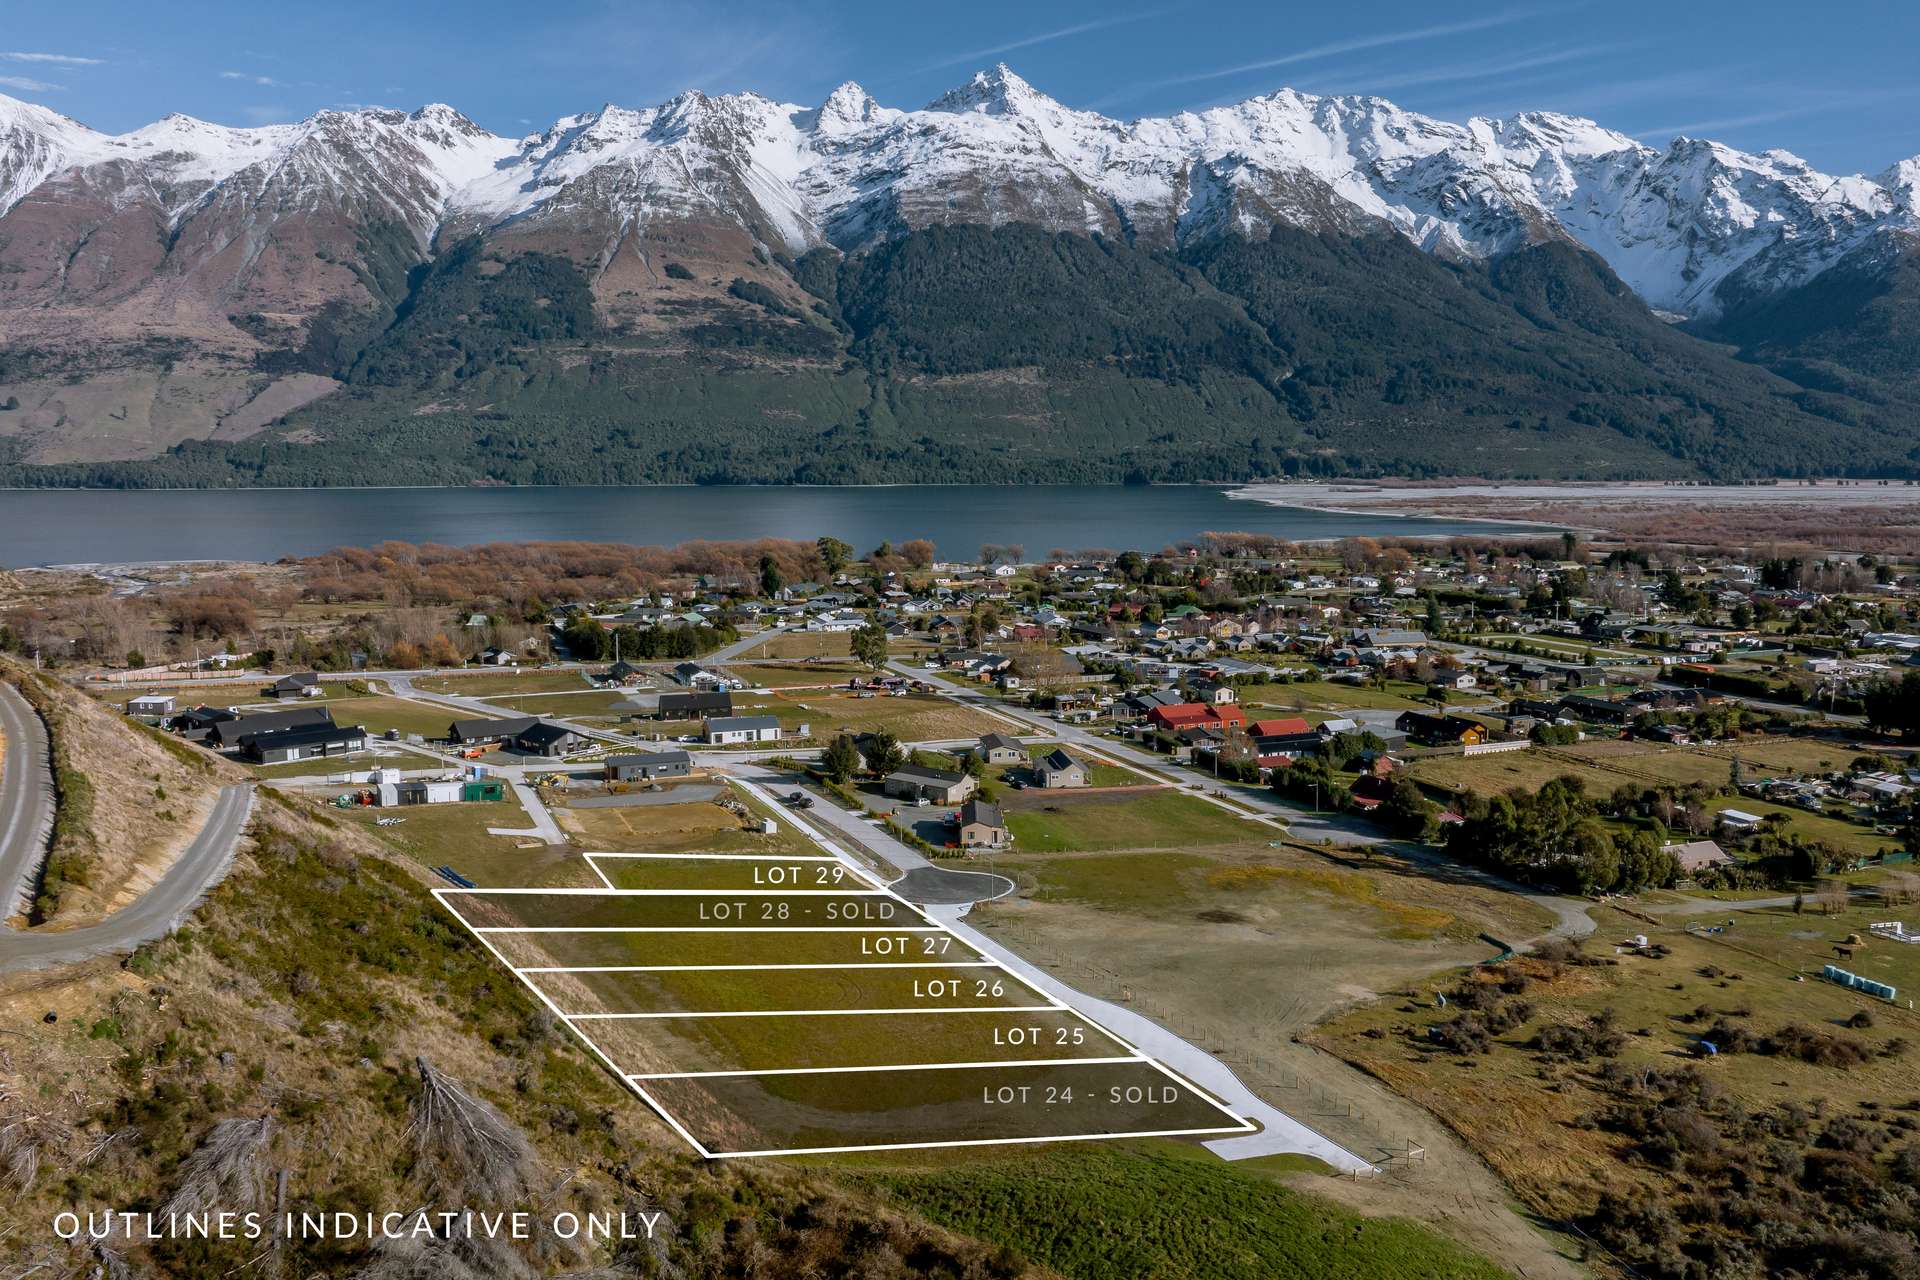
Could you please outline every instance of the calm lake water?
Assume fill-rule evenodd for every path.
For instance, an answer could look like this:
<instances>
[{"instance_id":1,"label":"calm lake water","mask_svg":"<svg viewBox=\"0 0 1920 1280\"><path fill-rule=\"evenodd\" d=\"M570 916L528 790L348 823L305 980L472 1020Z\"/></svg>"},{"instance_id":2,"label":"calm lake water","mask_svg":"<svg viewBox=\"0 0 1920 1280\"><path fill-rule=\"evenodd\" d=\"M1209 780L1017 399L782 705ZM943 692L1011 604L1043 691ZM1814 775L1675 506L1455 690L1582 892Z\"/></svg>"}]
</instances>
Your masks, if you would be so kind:
<instances>
[{"instance_id":1,"label":"calm lake water","mask_svg":"<svg viewBox=\"0 0 1920 1280\"><path fill-rule=\"evenodd\" d=\"M1528 532L1528 528L1453 520L1323 512L1230 498L1225 488L1082 486L909 486L833 488L665 486L661 487L437 488L179 491L0 491L0 566L224 559L264 561L392 540L463 545L497 541L578 540L667 545L694 539L841 537L863 552L886 540L931 539L945 556L972 557L983 544L1019 544L1036 559L1054 549L1154 549L1207 532L1258 532L1292 540L1369 536L1432 536Z\"/></svg>"}]
</instances>

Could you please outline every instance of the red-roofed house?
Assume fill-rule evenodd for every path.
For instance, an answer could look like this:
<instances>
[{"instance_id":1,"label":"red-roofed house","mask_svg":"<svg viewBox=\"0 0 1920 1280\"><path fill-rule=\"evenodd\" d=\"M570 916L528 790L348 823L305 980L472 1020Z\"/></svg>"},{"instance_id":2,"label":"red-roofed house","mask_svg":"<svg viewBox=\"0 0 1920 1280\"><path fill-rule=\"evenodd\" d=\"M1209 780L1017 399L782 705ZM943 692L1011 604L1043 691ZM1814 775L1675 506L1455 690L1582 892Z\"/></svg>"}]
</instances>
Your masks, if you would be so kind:
<instances>
[{"instance_id":1,"label":"red-roofed house","mask_svg":"<svg viewBox=\"0 0 1920 1280\"><path fill-rule=\"evenodd\" d=\"M1156 728L1172 732L1192 728L1237 726L1246 724L1244 712L1235 704L1210 705L1203 703L1180 703L1151 709L1147 715L1148 722Z\"/></svg>"},{"instance_id":2,"label":"red-roofed house","mask_svg":"<svg viewBox=\"0 0 1920 1280\"><path fill-rule=\"evenodd\" d=\"M1301 717L1292 717L1254 721L1247 726L1249 735L1256 738L1286 736L1309 733L1311 729L1308 721Z\"/></svg>"}]
</instances>

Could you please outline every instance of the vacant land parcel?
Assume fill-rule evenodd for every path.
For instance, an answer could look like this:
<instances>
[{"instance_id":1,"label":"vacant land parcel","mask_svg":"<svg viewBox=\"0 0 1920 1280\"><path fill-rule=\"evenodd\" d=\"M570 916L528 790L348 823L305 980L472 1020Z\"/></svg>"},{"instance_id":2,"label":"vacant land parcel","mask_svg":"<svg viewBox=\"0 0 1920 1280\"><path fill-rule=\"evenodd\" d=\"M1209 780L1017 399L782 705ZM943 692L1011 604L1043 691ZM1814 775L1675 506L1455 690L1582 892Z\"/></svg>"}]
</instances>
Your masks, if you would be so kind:
<instances>
[{"instance_id":1,"label":"vacant land parcel","mask_svg":"<svg viewBox=\"0 0 1920 1280\"><path fill-rule=\"evenodd\" d=\"M439 896L529 987L703 1155L746 1155L1093 1138L1131 1134L1242 1133L1251 1127L1207 1094L978 951L847 863L828 855L730 854L591 854L602 889L441 890Z\"/></svg>"}]
</instances>

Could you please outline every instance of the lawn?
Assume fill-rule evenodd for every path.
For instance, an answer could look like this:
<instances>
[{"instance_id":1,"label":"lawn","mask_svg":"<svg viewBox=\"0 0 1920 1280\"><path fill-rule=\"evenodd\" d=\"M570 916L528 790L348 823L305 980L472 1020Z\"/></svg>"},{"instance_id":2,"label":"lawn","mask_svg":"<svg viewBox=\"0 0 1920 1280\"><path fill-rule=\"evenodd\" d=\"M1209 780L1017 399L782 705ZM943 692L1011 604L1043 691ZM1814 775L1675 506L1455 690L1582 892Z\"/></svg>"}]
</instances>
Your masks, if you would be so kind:
<instances>
[{"instance_id":1,"label":"lawn","mask_svg":"<svg viewBox=\"0 0 1920 1280\"><path fill-rule=\"evenodd\" d=\"M819 848L783 821L774 835L763 834L759 826L764 813L749 803L750 819L745 819L715 803L705 800L679 804L659 804L596 808L555 807L555 818L582 849L613 852L689 852L693 851L815 854Z\"/></svg>"},{"instance_id":2,"label":"lawn","mask_svg":"<svg viewBox=\"0 0 1920 1280\"><path fill-rule=\"evenodd\" d=\"M1708 809L1715 813L1731 808L1765 817L1777 813L1787 817L1787 831L1807 839L1819 841L1852 854L1869 855L1898 846L1898 838L1878 835L1868 826L1744 796L1718 797L1708 802Z\"/></svg>"},{"instance_id":3,"label":"lawn","mask_svg":"<svg viewBox=\"0 0 1920 1280\"><path fill-rule=\"evenodd\" d=\"M1018 850L1025 853L1072 852L1130 849L1175 849L1240 842L1277 832L1237 817L1216 805L1167 789L1135 793L1115 792L1093 794L1058 791L1003 792L1001 805Z\"/></svg>"},{"instance_id":4,"label":"lawn","mask_svg":"<svg viewBox=\"0 0 1920 1280\"><path fill-rule=\"evenodd\" d=\"M1045 1006L1049 1000L1000 969L989 967L921 967L898 969L858 966L850 969L729 971L687 969L651 972L532 974L529 979L564 1012L604 1014L833 1010L971 1008Z\"/></svg>"},{"instance_id":5,"label":"lawn","mask_svg":"<svg viewBox=\"0 0 1920 1280\"><path fill-rule=\"evenodd\" d=\"M727 890L784 887L807 889L850 889L868 886L843 863L831 857L795 854L790 860L753 857L606 857L589 854L590 859L615 888L664 890L673 889Z\"/></svg>"},{"instance_id":6,"label":"lawn","mask_svg":"<svg viewBox=\"0 0 1920 1280\"><path fill-rule=\"evenodd\" d=\"M1121 1142L958 1154L926 1152L840 1157L829 1166L836 1175L957 1232L1002 1244L1066 1277L1107 1280L1269 1280L1273 1277L1368 1277L1377 1280L1488 1280L1508 1274L1411 1220L1363 1216L1285 1185L1255 1162L1223 1162L1201 1149L1171 1142Z\"/></svg>"},{"instance_id":7,"label":"lawn","mask_svg":"<svg viewBox=\"0 0 1920 1280\"><path fill-rule=\"evenodd\" d=\"M1127 787L1156 784L1152 780L1133 771L1102 759L1085 748L1075 745L1068 749L1086 768L1088 785L1094 788ZM1019 777L1031 779L1035 776L1027 769L1017 764L1002 767L997 776L1004 782ZM1026 745L1029 755L1035 762L1063 744L1056 742Z\"/></svg>"},{"instance_id":8,"label":"lawn","mask_svg":"<svg viewBox=\"0 0 1920 1280\"><path fill-rule=\"evenodd\" d=\"M878 696L861 699L848 692L798 690L775 693L765 704L752 707L752 711L777 715L784 727L791 729L806 723L814 740L824 741L842 733L890 731L904 742L973 738L1007 726L978 712L936 695Z\"/></svg>"},{"instance_id":9,"label":"lawn","mask_svg":"<svg viewBox=\"0 0 1920 1280\"><path fill-rule=\"evenodd\" d=\"M751 659L790 659L823 657L846 658L850 655L851 637L850 633L814 632L799 631L777 635L749 650L744 656Z\"/></svg>"},{"instance_id":10,"label":"lawn","mask_svg":"<svg viewBox=\"0 0 1920 1280\"><path fill-rule=\"evenodd\" d=\"M553 718L594 717L615 717L628 713L615 708L628 700L628 691L605 690L570 693L551 693L487 698L487 702L513 713Z\"/></svg>"},{"instance_id":11,"label":"lawn","mask_svg":"<svg viewBox=\"0 0 1920 1280\"><path fill-rule=\"evenodd\" d=\"M445 739L452 721L465 713L447 708L391 696L368 696L331 701L329 705L336 722L343 725L360 724L376 737L390 729L399 731L403 735L418 734L427 739Z\"/></svg>"},{"instance_id":12,"label":"lawn","mask_svg":"<svg viewBox=\"0 0 1920 1280\"><path fill-rule=\"evenodd\" d=\"M530 825L525 811L514 801L411 806L396 809L358 808L338 812L343 819L365 826L372 834L425 867L448 865L482 887L585 886L599 883L577 851L563 846L519 849L515 838L490 835L487 828L520 829ZM397 826L379 827L376 818L397 816L405 820Z\"/></svg>"},{"instance_id":13,"label":"lawn","mask_svg":"<svg viewBox=\"0 0 1920 1280\"><path fill-rule=\"evenodd\" d=\"M844 685L853 677L871 675L870 669L848 662L795 663L786 664L731 665L727 669L730 674L746 681L752 686L778 689L797 686Z\"/></svg>"},{"instance_id":14,"label":"lawn","mask_svg":"<svg viewBox=\"0 0 1920 1280\"><path fill-rule=\"evenodd\" d=\"M527 693L584 690L592 688L584 669L533 670L509 670L423 676L413 681L416 687L429 692L471 697L486 697L493 694Z\"/></svg>"},{"instance_id":15,"label":"lawn","mask_svg":"<svg viewBox=\"0 0 1920 1280\"><path fill-rule=\"evenodd\" d=\"M1385 690L1364 685L1316 680L1291 683L1252 685L1239 691L1239 700L1244 706L1278 710L1315 709L1333 711L1352 709L1431 710L1433 704L1425 695L1425 686L1406 681L1388 681Z\"/></svg>"},{"instance_id":16,"label":"lawn","mask_svg":"<svg viewBox=\"0 0 1920 1280\"><path fill-rule=\"evenodd\" d=\"M978 952L947 934L913 934L904 949L877 945L866 935L843 933L790 934L708 933L494 934L489 939L513 965L527 967L821 964L939 964L980 959Z\"/></svg>"}]
</instances>

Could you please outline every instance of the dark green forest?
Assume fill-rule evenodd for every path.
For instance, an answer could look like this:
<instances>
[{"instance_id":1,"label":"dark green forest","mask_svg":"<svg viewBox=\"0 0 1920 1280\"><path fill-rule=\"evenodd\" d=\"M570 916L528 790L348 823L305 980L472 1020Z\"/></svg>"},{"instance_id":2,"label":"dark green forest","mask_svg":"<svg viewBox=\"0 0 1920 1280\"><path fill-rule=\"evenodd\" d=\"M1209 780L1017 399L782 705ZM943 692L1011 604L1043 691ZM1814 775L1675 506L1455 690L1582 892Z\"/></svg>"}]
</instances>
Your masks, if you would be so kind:
<instances>
[{"instance_id":1,"label":"dark green forest","mask_svg":"<svg viewBox=\"0 0 1920 1280\"><path fill-rule=\"evenodd\" d=\"M153 462L24 466L0 451L0 483L12 485L173 486L530 483L1194 482L1242 480L1283 474L1599 478L1916 475L1914 407L1830 319L1861 300L1805 301L1791 358L1754 335L1685 333L1658 320L1595 257L1563 244L1541 244L1482 265L1445 262L1388 233L1348 238L1281 229L1264 240L1214 239L1174 256L1107 239L1024 226L927 228L847 259L829 249L775 261L814 302L805 309L764 284L736 278L720 298L664 304L672 341L597 320L588 281L568 259L537 254L503 257L469 240L403 272L379 254L378 313L326 310L308 323L299 344L265 354L261 367L330 373L346 386L245 442L188 442ZM1887 304L1882 327L1906 342L1906 312Z\"/></svg>"}]
</instances>

